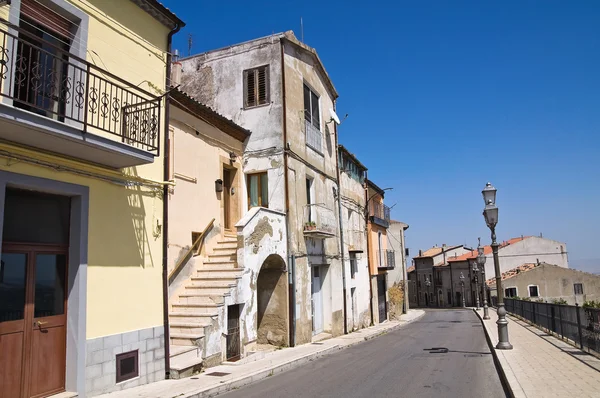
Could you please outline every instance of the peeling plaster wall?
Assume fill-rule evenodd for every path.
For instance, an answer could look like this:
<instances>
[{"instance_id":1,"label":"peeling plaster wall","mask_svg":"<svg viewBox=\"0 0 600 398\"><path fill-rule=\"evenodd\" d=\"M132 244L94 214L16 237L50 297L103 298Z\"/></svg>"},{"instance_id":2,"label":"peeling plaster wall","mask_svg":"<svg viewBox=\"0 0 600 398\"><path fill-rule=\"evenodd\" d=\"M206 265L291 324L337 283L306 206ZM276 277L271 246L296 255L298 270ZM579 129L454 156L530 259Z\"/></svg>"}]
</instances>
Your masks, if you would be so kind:
<instances>
[{"instance_id":1,"label":"peeling plaster wall","mask_svg":"<svg viewBox=\"0 0 600 398\"><path fill-rule=\"evenodd\" d=\"M342 203L342 212L341 216L344 236L345 263L343 267L346 279L347 321L347 327L349 331L360 329L369 326L371 322L369 279L367 248L367 239L365 217L365 198L363 185L341 169L340 174L340 187ZM351 275L350 250L362 251L362 253L356 253L357 263L357 271L353 279ZM354 289L354 299L352 295L352 289Z\"/></svg>"},{"instance_id":2,"label":"peeling plaster wall","mask_svg":"<svg viewBox=\"0 0 600 398\"><path fill-rule=\"evenodd\" d=\"M290 228L291 251L297 256L296 267L296 344L310 343L312 336L311 296L312 265L321 265L323 326L325 331L338 335L343 333L343 317L339 315L343 310L342 265L340 259L338 210L337 199L334 195L336 188L336 161L337 151L332 123L327 124L331 118L330 109L334 109L334 100L328 90L321 74L313 63L314 59L290 44L286 43L284 61L285 67L287 134L291 149L301 161L290 155L288 163L290 169L288 173L290 204L289 220ZM313 179L314 203L322 205L331 211L336 223L336 236L323 239L305 238L303 230L304 222L304 209L307 203L306 178ZM321 154L306 145L306 138L304 120L304 98L303 87L306 82L319 97L321 129L323 136Z\"/></svg>"},{"instance_id":3,"label":"peeling plaster wall","mask_svg":"<svg viewBox=\"0 0 600 398\"><path fill-rule=\"evenodd\" d=\"M257 292L258 278L261 268L269 256L276 255L280 257L287 270L286 252L286 241L285 214L270 209L258 208L252 208L237 225L238 245L238 267L243 269L242 279L232 291L231 296L226 298L226 305L244 303L240 316L240 325L242 346L250 350L257 340L258 336L257 311L258 313ZM287 271L283 273L286 286L285 305L288 309L287 292ZM283 343L288 344L288 336Z\"/></svg>"}]
</instances>

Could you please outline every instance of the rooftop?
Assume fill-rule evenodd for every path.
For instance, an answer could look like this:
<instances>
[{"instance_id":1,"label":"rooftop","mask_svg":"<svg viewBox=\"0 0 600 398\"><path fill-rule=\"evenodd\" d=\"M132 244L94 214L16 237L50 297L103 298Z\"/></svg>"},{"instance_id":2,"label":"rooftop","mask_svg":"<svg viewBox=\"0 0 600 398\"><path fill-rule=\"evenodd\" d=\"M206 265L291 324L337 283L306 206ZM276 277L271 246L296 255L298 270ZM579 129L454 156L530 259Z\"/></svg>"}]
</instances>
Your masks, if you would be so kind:
<instances>
[{"instance_id":1,"label":"rooftop","mask_svg":"<svg viewBox=\"0 0 600 398\"><path fill-rule=\"evenodd\" d=\"M356 165L364 171L368 170L366 166L365 166L359 161L357 157L346 148L343 145L339 144L338 149L351 159Z\"/></svg>"},{"instance_id":2,"label":"rooftop","mask_svg":"<svg viewBox=\"0 0 600 398\"><path fill-rule=\"evenodd\" d=\"M456 245L452 246L446 246L434 247L427 250L423 252L418 256L412 257L415 258L427 258L436 256L443 253L445 251L449 251L458 248L462 247L464 245Z\"/></svg>"},{"instance_id":3,"label":"rooftop","mask_svg":"<svg viewBox=\"0 0 600 398\"><path fill-rule=\"evenodd\" d=\"M131 0L138 6L151 15L166 26L172 29L185 26L185 22L184 22L165 6L157 0Z\"/></svg>"},{"instance_id":4,"label":"rooftop","mask_svg":"<svg viewBox=\"0 0 600 398\"><path fill-rule=\"evenodd\" d=\"M477 250L472 250L471 252L458 256L449 258L447 262L455 262L466 261L470 259L475 259L478 254ZM509 241L504 241L499 244L499 249L501 249L512 244L514 244L523 240L529 238L529 236L524 236L522 237L514 238L507 240ZM487 255L492 254L492 247L488 245L483 247L484 249L484 254Z\"/></svg>"},{"instance_id":5,"label":"rooftop","mask_svg":"<svg viewBox=\"0 0 600 398\"><path fill-rule=\"evenodd\" d=\"M221 115L206 105L199 102L184 92L174 88L171 92L172 105L183 110L187 111L203 120L209 124L221 130L227 134L243 142L251 133L250 131L238 125L231 120Z\"/></svg>"},{"instance_id":6,"label":"rooftop","mask_svg":"<svg viewBox=\"0 0 600 398\"><path fill-rule=\"evenodd\" d=\"M527 263L520 266L507 271L502 273L501 279L504 280L511 278L523 272L526 272L539 266L546 263ZM495 276L494 278L490 278L486 280L486 285L490 286L494 285L494 287L496 283Z\"/></svg>"}]
</instances>

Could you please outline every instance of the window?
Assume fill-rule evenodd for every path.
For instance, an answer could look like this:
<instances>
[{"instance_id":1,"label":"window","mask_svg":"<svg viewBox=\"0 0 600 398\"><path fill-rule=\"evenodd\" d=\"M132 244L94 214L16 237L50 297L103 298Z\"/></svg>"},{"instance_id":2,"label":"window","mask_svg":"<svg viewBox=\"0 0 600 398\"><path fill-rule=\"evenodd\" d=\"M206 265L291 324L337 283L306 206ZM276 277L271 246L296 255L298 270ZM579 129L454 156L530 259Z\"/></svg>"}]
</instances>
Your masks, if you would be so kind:
<instances>
[{"instance_id":1,"label":"window","mask_svg":"<svg viewBox=\"0 0 600 398\"><path fill-rule=\"evenodd\" d=\"M382 233L380 232L378 232L378 261L379 267L382 267L383 265L383 260L382 237Z\"/></svg>"},{"instance_id":2,"label":"window","mask_svg":"<svg viewBox=\"0 0 600 398\"><path fill-rule=\"evenodd\" d=\"M139 376L138 357L139 359L138 350L133 351L116 355L116 384Z\"/></svg>"},{"instance_id":3,"label":"window","mask_svg":"<svg viewBox=\"0 0 600 398\"><path fill-rule=\"evenodd\" d=\"M320 125L319 102L319 98L305 83L304 88L304 108L305 120L311 124L315 128L320 131Z\"/></svg>"},{"instance_id":4,"label":"window","mask_svg":"<svg viewBox=\"0 0 600 398\"><path fill-rule=\"evenodd\" d=\"M584 294L583 288L583 284L581 283L575 283L574 286L574 294L576 295L580 295Z\"/></svg>"},{"instance_id":5,"label":"window","mask_svg":"<svg viewBox=\"0 0 600 398\"><path fill-rule=\"evenodd\" d=\"M63 121L67 99L71 94L67 81L68 67L68 54L70 50L72 23L62 16L39 3L32 0L22 0L21 5L21 25L22 30L19 34L19 41L17 46L16 69L14 87L15 106L47 117L51 117Z\"/></svg>"},{"instance_id":6,"label":"window","mask_svg":"<svg viewBox=\"0 0 600 398\"><path fill-rule=\"evenodd\" d=\"M248 208L257 207L263 207L268 208L268 181L267 172L260 173L252 174L247 175L248 203Z\"/></svg>"},{"instance_id":7,"label":"window","mask_svg":"<svg viewBox=\"0 0 600 398\"><path fill-rule=\"evenodd\" d=\"M350 260L350 264L351 278L354 279L358 270L357 267L357 262L356 253L352 252L350 252L349 255Z\"/></svg>"},{"instance_id":8,"label":"window","mask_svg":"<svg viewBox=\"0 0 600 398\"><path fill-rule=\"evenodd\" d=\"M244 108L250 108L262 105L268 104L270 96L269 75L269 66L267 65L252 69L243 71L244 87Z\"/></svg>"},{"instance_id":9,"label":"window","mask_svg":"<svg viewBox=\"0 0 600 398\"><path fill-rule=\"evenodd\" d=\"M529 293L529 297L537 297L539 296L538 287L537 285L532 285L528 286Z\"/></svg>"},{"instance_id":10,"label":"window","mask_svg":"<svg viewBox=\"0 0 600 398\"><path fill-rule=\"evenodd\" d=\"M510 287L512 288L506 288L505 291L505 297L516 297L517 295L517 289L514 287Z\"/></svg>"}]
</instances>

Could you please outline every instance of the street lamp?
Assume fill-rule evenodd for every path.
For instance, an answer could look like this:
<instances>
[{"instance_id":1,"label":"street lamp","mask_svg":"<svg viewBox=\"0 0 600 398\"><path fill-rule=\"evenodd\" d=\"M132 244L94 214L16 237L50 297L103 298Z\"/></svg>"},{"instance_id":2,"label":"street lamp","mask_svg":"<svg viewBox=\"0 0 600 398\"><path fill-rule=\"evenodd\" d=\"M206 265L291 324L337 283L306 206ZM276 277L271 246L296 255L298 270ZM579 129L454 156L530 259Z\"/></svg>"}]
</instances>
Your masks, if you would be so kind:
<instances>
[{"instance_id":1,"label":"street lamp","mask_svg":"<svg viewBox=\"0 0 600 398\"><path fill-rule=\"evenodd\" d=\"M476 261L472 263L473 267L472 269L475 281L475 290L476 306L476 310L479 310L479 302L478 275L478 270L477 263Z\"/></svg>"},{"instance_id":2,"label":"street lamp","mask_svg":"<svg viewBox=\"0 0 600 398\"><path fill-rule=\"evenodd\" d=\"M426 300L427 306L430 306L432 304L429 301L429 288L431 284L431 282L428 277L426 277L425 284L427 288L427 293Z\"/></svg>"},{"instance_id":3,"label":"street lamp","mask_svg":"<svg viewBox=\"0 0 600 398\"><path fill-rule=\"evenodd\" d=\"M465 278L462 272L461 273L459 278L461 283L462 299L462 305L463 309L466 305L465 302L464 285L464 280Z\"/></svg>"},{"instance_id":4,"label":"street lamp","mask_svg":"<svg viewBox=\"0 0 600 398\"><path fill-rule=\"evenodd\" d=\"M496 346L497 349L511 349L513 348L508 339L508 323L506 319L506 310L504 306L503 298L504 294L501 281L501 275L498 254L498 244L496 238L495 228L498 221L498 208L496 205L496 194L497 190L488 182L482 192L485 205L483 213L486 223L491 232L492 247L494 263L498 302L497 304L498 308L497 312L498 316L497 320L499 341Z\"/></svg>"},{"instance_id":5,"label":"street lamp","mask_svg":"<svg viewBox=\"0 0 600 398\"><path fill-rule=\"evenodd\" d=\"M487 296L485 289L485 268L486 258L484 252L484 248L480 244L480 237L477 250L478 251L477 260L477 264L480 266L482 278L482 285L483 307L484 311L483 320L490 320L488 309Z\"/></svg>"}]
</instances>

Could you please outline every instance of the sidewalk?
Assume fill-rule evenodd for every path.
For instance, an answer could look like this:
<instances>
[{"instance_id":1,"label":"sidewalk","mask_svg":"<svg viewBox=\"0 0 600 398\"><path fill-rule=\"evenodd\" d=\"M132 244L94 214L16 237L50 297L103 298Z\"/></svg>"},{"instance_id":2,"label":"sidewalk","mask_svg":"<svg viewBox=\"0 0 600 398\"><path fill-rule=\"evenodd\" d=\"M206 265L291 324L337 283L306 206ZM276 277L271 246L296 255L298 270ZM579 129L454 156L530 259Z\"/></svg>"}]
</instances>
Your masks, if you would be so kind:
<instances>
[{"instance_id":1,"label":"sidewalk","mask_svg":"<svg viewBox=\"0 0 600 398\"><path fill-rule=\"evenodd\" d=\"M376 337L401 327L421 317L426 313L422 310L410 310L407 314L401 316L401 321L390 321L345 335L311 344L307 344L296 347L273 351L262 355L258 353L245 358L240 361L230 365L221 365L211 368L200 374L188 378L177 380L165 380L121 391L101 395L96 398L169 398L173 397L182 398L196 398L213 396L245 385L296 367L322 356Z\"/></svg>"},{"instance_id":2,"label":"sidewalk","mask_svg":"<svg viewBox=\"0 0 600 398\"><path fill-rule=\"evenodd\" d=\"M517 398L528 397L600 397L600 360L547 333L512 316L508 316L509 341L513 346L513 350L497 350L493 347L498 341L498 337L496 321L497 317L495 310L490 308L490 320L482 321L493 353L499 365L501 376L506 383L513 396ZM476 312L481 319L483 315L483 309Z\"/></svg>"}]
</instances>

